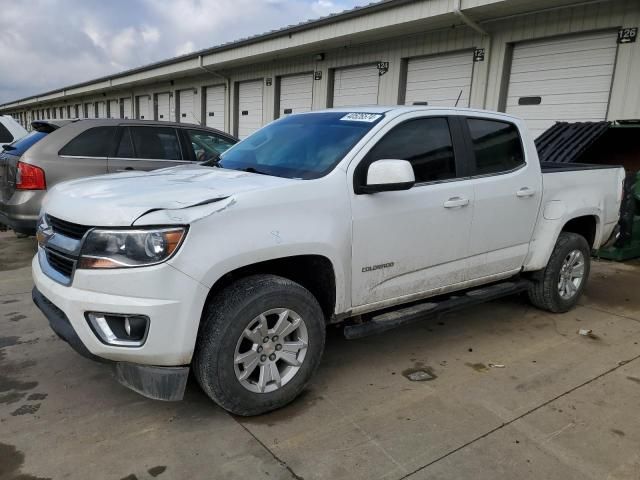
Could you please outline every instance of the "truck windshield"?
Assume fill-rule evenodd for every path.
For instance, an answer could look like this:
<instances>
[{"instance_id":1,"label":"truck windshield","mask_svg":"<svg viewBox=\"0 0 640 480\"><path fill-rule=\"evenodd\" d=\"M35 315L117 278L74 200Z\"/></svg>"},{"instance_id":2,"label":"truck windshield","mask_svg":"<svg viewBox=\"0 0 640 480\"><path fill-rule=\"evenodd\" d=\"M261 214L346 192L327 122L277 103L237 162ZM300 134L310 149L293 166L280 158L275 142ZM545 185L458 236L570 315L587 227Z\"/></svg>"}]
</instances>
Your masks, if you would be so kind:
<instances>
[{"instance_id":1,"label":"truck windshield","mask_svg":"<svg viewBox=\"0 0 640 480\"><path fill-rule=\"evenodd\" d=\"M261 129L222 154L216 165L225 168L288 178L307 179L319 178L330 172L357 142L383 118L382 114L372 113L324 112L287 116Z\"/></svg>"}]
</instances>

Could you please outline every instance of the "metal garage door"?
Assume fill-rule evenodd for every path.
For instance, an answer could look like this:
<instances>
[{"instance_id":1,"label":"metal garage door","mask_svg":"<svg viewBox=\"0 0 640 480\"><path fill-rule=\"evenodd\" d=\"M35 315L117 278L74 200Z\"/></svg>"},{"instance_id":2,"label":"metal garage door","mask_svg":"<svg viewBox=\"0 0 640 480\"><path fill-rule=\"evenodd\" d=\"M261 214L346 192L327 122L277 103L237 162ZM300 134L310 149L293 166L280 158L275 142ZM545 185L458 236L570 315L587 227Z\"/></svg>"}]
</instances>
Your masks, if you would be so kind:
<instances>
[{"instance_id":1,"label":"metal garage door","mask_svg":"<svg viewBox=\"0 0 640 480\"><path fill-rule=\"evenodd\" d=\"M410 105L421 102L425 102L430 106L453 106L468 107L470 103L470 97L473 69L473 51L468 51L420 58L410 59L407 64L407 74L405 100L405 104Z\"/></svg>"},{"instance_id":2,"label":"metal garage door","mask_svg":"<svg viewBox=\"0 0 640 480\"><path fill-rule=\"evenodd\" d=\"M157 120L164 121L171 121L170 106L170 93L161 93L157 95L156 99L157 103Z\"/></svg>"},{"instance_id":3,"label":"metal garage door","mask_svg":"<svg viewBox=\"0 0 640 480\"><path fill-rule=\"evenodd\" d=\"M98 102L97 103L97 117L100 118L105 118L107 117L106 110L106 102L102 101Z\"/></svg>"},{"instance_id":4,"label":"metal garage door","mask_svg":"<svg viewBox=\"0 0 640 480\"><path fill-rule=\"evenodd\" d=\"M343 107L365 105L376 105L378 101L379 72L375 64L357 67L336 69L334 73L333 102L333 107Z\"/></svg>"},{"instance_id":5,"label":"metal garage door","mask_svg":"<svg viewBox=\"0 0 640 480\"><path fill-rule=\"evenodd\" d=\"M421 58L411 58L407 64L407 88L405 94L405 105L425 102L431 106L454 107L457 101L458 107L468 107L471 94L471 79L473 75L473 52L469 51L460 52Z\"/></svg>"},{"instance_id":6,"label":"metal garage door","mask_svg":"<svg viewBox=\"0 0 640 480\"><path fill-rule=\"evenodd\" d=\"M196 117L194 109L194 92L192 88L187 90L181 90L179 93L179 114L178 121L182 123L199 123Z\"/></svg>"},{"instance_id":7,"label":"metal garage door","mask_svg":"<svg viewBox=\"0 0 640 480\"><path fill-rule=\"evenodd\" d=\"M85 103L83 106L83 118L94 118L94 107L92 103Z\"/></svg>"},{"instance_id":8,"label":"metal garage door","mask_svg":"<svg viewBox=\"0 0 640 480\"><path fill-rule=\"evenodd\" d=\"M262 80L243 82L238 85L238 129L237 136L242 139L246 137L258 129L262 126L263 86Z\"/></svg>"},{"instance_id":9,"label":"metal garage door","mask_svg":"<svg viewBox=\"0 0 640 480\"><path fill-rule=\"evenodd\" d=\"M120 108L119 101L117 100L109 100L109 110L108 114L109 118L113 118L116 119L120 118Z\"/></svg>"},{"instance_id":10,"label":"metal garage door","mask_svg":"<svg viewBox=\"0 0 640 480\"><path fill-rule=\"evenodd\" d=\"M136 114L136 118L141 119L146 119L148 120L152 118L150 110L150 99L149 95L144 95L136 97L137 108Z\"/></svg>"},{"instance_id":11,"label":"metal garage door","mask_svg":"<svg viewBox=\"0 0 640 480\"><path fill-rule=\"evenodd\" d=\"M292 114L306 112L312 110L313 96L313 73L281 77L280 82L279 111L279 116L281 117L288 114Z\"/></svg>"},{"instance_id":12,"label":"metal garage door","mask_svg":"<svg viewBox=\"0 0 640 480\"><path fill-rule=\"evenodd\" d=\"M126 97L128 98L125 98L121 99L122 103L122 118L126 119L130 119L133 118L132 106L132 102L131 98Z\"/></svg>"},{"instance_id":13,"label":"metal garage door","mask_svg":"<svg viewBox=\"0 0 640 480\"><path fill-rule=\"evenodd\" d=\"M615 33L603 32L517 44L514 48L505 112L524 118L527 122L535 138L557 121L600 121L606 118L617 48Z\"/></svg>"},{"instance_id":14,"label":"metal garage door","mask_svg":"<svg viewBox=\"0 0 640 480\"><path fill-rule=\"evenodd\" d=\"M217 85L219 86L205 87L205 94L206 103L205 114L205 118L206 126L224 131L225 131L225 107L226 85Z\"/></svg>"}]
</instances>

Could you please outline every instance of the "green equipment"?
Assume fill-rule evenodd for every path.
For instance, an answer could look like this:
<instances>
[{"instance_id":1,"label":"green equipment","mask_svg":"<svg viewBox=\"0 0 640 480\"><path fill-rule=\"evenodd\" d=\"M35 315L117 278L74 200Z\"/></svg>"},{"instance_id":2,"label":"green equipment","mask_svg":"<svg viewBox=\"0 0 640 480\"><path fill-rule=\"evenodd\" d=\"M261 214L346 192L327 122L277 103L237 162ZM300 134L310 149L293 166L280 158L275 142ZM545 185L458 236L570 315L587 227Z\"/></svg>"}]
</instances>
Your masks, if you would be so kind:
<instances>
[{"instance_id":1,"label":"green equipment","mask_svg":"<svg viewBox=\"0 0 640 480\"><path fill-rule=\"evenodd\" d=\"M620 233L613 245L599 250L597 255L602 258L611 260L622 261L640 257L640 171L635 174L631 174L627 176L627 180L625 183L625 195L622 202L620 226Z\"/></svg>"}]
</instances>

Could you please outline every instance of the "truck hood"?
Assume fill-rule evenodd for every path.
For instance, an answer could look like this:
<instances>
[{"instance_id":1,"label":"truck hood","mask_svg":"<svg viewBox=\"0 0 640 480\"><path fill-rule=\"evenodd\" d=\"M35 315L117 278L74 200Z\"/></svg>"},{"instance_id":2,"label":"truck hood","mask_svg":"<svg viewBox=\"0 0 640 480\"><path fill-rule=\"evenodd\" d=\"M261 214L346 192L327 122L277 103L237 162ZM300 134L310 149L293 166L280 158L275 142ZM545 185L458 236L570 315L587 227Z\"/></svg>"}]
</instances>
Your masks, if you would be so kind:
<instances>
[{"instance_id":1,"label":"truck hood","mask_svg":"<svg viewBox=\"0 0 640 480\"><path fill-rule=\"evenodd\" d=\"M237 194L248 191L268 189L299 181L295 180L238 171L194 165L189 165L147 172L127 172L75 180L61 183L52 188L47 195L43 204L44 211L53 216L75 223L94 226L129 226L146 213L159 210L177 210L219 201Z\"/></svg>"}]
</instances>

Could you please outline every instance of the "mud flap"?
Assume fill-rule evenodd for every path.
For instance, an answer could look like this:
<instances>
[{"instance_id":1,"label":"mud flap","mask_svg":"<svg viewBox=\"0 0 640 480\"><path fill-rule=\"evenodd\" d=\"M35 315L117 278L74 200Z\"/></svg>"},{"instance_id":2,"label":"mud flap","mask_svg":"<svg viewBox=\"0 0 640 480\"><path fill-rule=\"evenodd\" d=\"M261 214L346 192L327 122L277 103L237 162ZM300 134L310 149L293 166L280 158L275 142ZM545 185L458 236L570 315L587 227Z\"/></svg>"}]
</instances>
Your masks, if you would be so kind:
<instances>
[{"instance_id":1,"label":"mud flap","mask_svg":"<svg viewBox=\"0 0 640 480\"><path fill-rule=\"evenodd\" d=\"M124 386L148 398L165 401L179 401L183 399L189 372L189 367L160 367L120 362L115 364L115 372L118 382Z\"/></svg>"}]
</instances>

